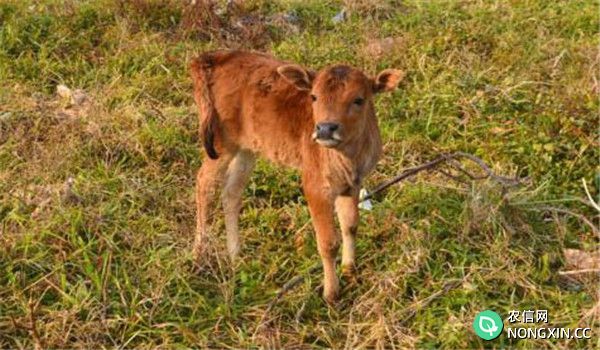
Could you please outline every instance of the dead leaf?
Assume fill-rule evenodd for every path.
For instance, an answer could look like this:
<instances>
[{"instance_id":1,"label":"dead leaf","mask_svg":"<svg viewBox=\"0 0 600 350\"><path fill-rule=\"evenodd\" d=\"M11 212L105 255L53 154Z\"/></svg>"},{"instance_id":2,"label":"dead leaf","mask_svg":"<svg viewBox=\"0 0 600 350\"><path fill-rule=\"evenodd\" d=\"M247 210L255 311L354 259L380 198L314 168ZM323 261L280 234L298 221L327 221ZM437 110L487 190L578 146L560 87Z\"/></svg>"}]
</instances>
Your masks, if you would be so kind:
<instances>
[{"instance_id":1,"label":"dead leaf","mask_svg":"<svg viewBox=\"0 0 600 350\"><path fill-rule=\"evenodd\" d=\"M566 260L567 266L571 268L584 270L585 269L600 269L600 251L590 252L586 252L581 250L573 249L564 249L564 255Z\"/></svg>"},{"instance_id":2,"label":"dead leaf","mask_svg":"<svg viewBox=\"0 0 600 350\"><path fill-rule=\"evenodd\" d=\"M59 84L56 88L57 95L66 100L69 100L71 106L80 106L84 104L88 99L86 93L81 89L72 90L65 85Z\"/></svg>"},{"instance_id":3,"label":"dead leaf","mask_svg":"<svg viewBox=\"0 0 600 350\"><path fill-rule=\"evenodd\" d=\"M59 84L56 88L57 95L61 97L66 99L70 99L72 95L72 93L71 89L66 86L67 85Z\"/></svg>"},{"instance_id":4,"label":"dead leaf","mask_svg":"<svg viewBox=\"0 0 600 350\"><path fill-rule=\"evenodd\" d=\"M515 129L511 128L507 128L497 127L497 126L490 129L490 132L496 135L503 135L511 132Z\"/></svg>"},{"instance_id":5,"label":"dead leaf","mask_svg":"<svg viewBox=\"0 0 600 350\"><path fill-rule=\"evenodd\" d=\"M382 39L375 39L369 40L369 43L364 47L363 52L369 58L377 60L377 59L397 53L405 47L405 39L402 37L387 37Z\"/></svg>"}]
</instances>

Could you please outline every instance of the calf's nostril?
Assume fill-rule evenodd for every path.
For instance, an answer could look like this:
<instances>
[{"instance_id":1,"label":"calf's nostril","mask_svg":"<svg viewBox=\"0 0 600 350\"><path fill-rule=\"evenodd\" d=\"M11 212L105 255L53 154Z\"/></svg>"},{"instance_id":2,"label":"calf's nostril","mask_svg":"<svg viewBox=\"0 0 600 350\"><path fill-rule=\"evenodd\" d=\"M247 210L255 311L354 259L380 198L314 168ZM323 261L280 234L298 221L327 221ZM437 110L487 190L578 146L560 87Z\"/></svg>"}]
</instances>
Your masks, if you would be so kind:
<instances>
[{"instance_id":1,"label":"calf's nostril","mask_svg":"<svg viewBox=\"0 0 600 350\"><path fill-rule=\"evenodd\" d=\"M320 123L316 125L316 128L317 132L321 132L330 133L336 131L339 127L339 125L335 123Z\"/></svg>"}]
</instances>

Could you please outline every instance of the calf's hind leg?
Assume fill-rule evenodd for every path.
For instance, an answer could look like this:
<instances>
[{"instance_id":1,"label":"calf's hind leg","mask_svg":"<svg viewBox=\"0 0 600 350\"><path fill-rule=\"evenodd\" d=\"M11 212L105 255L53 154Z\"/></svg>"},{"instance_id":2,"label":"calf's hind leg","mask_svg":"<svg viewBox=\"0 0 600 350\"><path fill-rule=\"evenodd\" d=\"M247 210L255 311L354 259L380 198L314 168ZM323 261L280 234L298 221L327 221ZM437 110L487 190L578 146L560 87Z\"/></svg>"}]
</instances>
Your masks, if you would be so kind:
<instances>
[{"instance_id":1,"label":"calf's hind leg","mask_svg":"<svg viewBox=\"0 0 600 350\"><path fill-rule=\"evenodd\" d=\"M222 198L227 238L227 247L231 260L234 261L239 253L240 249L239 234L239 216L242 205L242 194L248 179L254 167L255 161L255 156L249 151L242 150L238 152L230 163L225 178L225 183L222 194Z\"/></svg>"},{"instance_id":2,"label":"calf's hind leg","mask_svg":"<svg viewBox=\"0 0 600 350\"><path fill-rule=\"evenodd\" d=\"M197 173L196 192L196 205L197 209L196 224L197 224L193 249L194 260L199 263L206 249L207 239L207 235L209 230L209 226L211 206L214 201L214 197L220 185L228 166L233 156L227 153L223 153L217 160L206 158Z\"/></svg>"}]
</instances>

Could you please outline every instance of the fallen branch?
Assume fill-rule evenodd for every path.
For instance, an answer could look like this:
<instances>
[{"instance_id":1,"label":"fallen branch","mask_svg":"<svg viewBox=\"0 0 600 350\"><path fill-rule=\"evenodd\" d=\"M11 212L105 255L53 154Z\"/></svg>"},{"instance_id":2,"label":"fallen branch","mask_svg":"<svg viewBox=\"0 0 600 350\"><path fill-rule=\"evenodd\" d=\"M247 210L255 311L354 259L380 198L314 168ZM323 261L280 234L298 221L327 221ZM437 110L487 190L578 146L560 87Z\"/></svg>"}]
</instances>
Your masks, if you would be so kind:
<instances>
[{"instance_id":1,"label":"fallen branch","mask_svg":"<svg viewBox=\"0 0 600 350\"><path fill-rule=\"evenodd\" d=\"M361 198L361 202L372 198L376 194L405 179L426 170L436 170L442 174L456 181L462 182L459 177L442 170L436 169L443 164L448 164L452 167L472 180L480 180L489 178L505 186L514 186L522 184L522 180L517 178L511 178L495 174L487 164L481 159L473 155L462 152L457 152L450 154L442 155L431 161L415 167L406 170L397 176L379 185L372 191L365 196ZM462 158L467 159L475 163L480 167L484 174L480 175L473 174L464 168L457 160Z\"/></svg>"}]
</instances>

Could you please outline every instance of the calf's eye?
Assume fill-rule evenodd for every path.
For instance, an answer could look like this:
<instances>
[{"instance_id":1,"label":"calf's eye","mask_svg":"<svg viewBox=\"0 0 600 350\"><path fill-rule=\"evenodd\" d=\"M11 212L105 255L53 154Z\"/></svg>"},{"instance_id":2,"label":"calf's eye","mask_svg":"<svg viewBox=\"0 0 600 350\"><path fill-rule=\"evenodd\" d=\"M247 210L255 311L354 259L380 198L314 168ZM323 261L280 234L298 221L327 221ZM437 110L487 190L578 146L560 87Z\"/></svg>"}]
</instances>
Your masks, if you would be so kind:
<instances>
[{"instance_id":1,"label":"calf's eye","mask_svg":"<svg viewBox=\"0 0 600 350\"><path fill-rule=\"evenodd\" d=\"M317 97L313 94L310 95L313 102L317 100Z\"/></svg>"},{"instance_id":2,"label":"calf's eye","mask_svg":"<svg viewBox=\"0 0 600 350\"><path fill-rule=\"evenodd\" d=\"M364 99L362 98L357 98L352 102L355 104L359 106L363 105L364 101Z\"/></svg>"}]
</instances>

